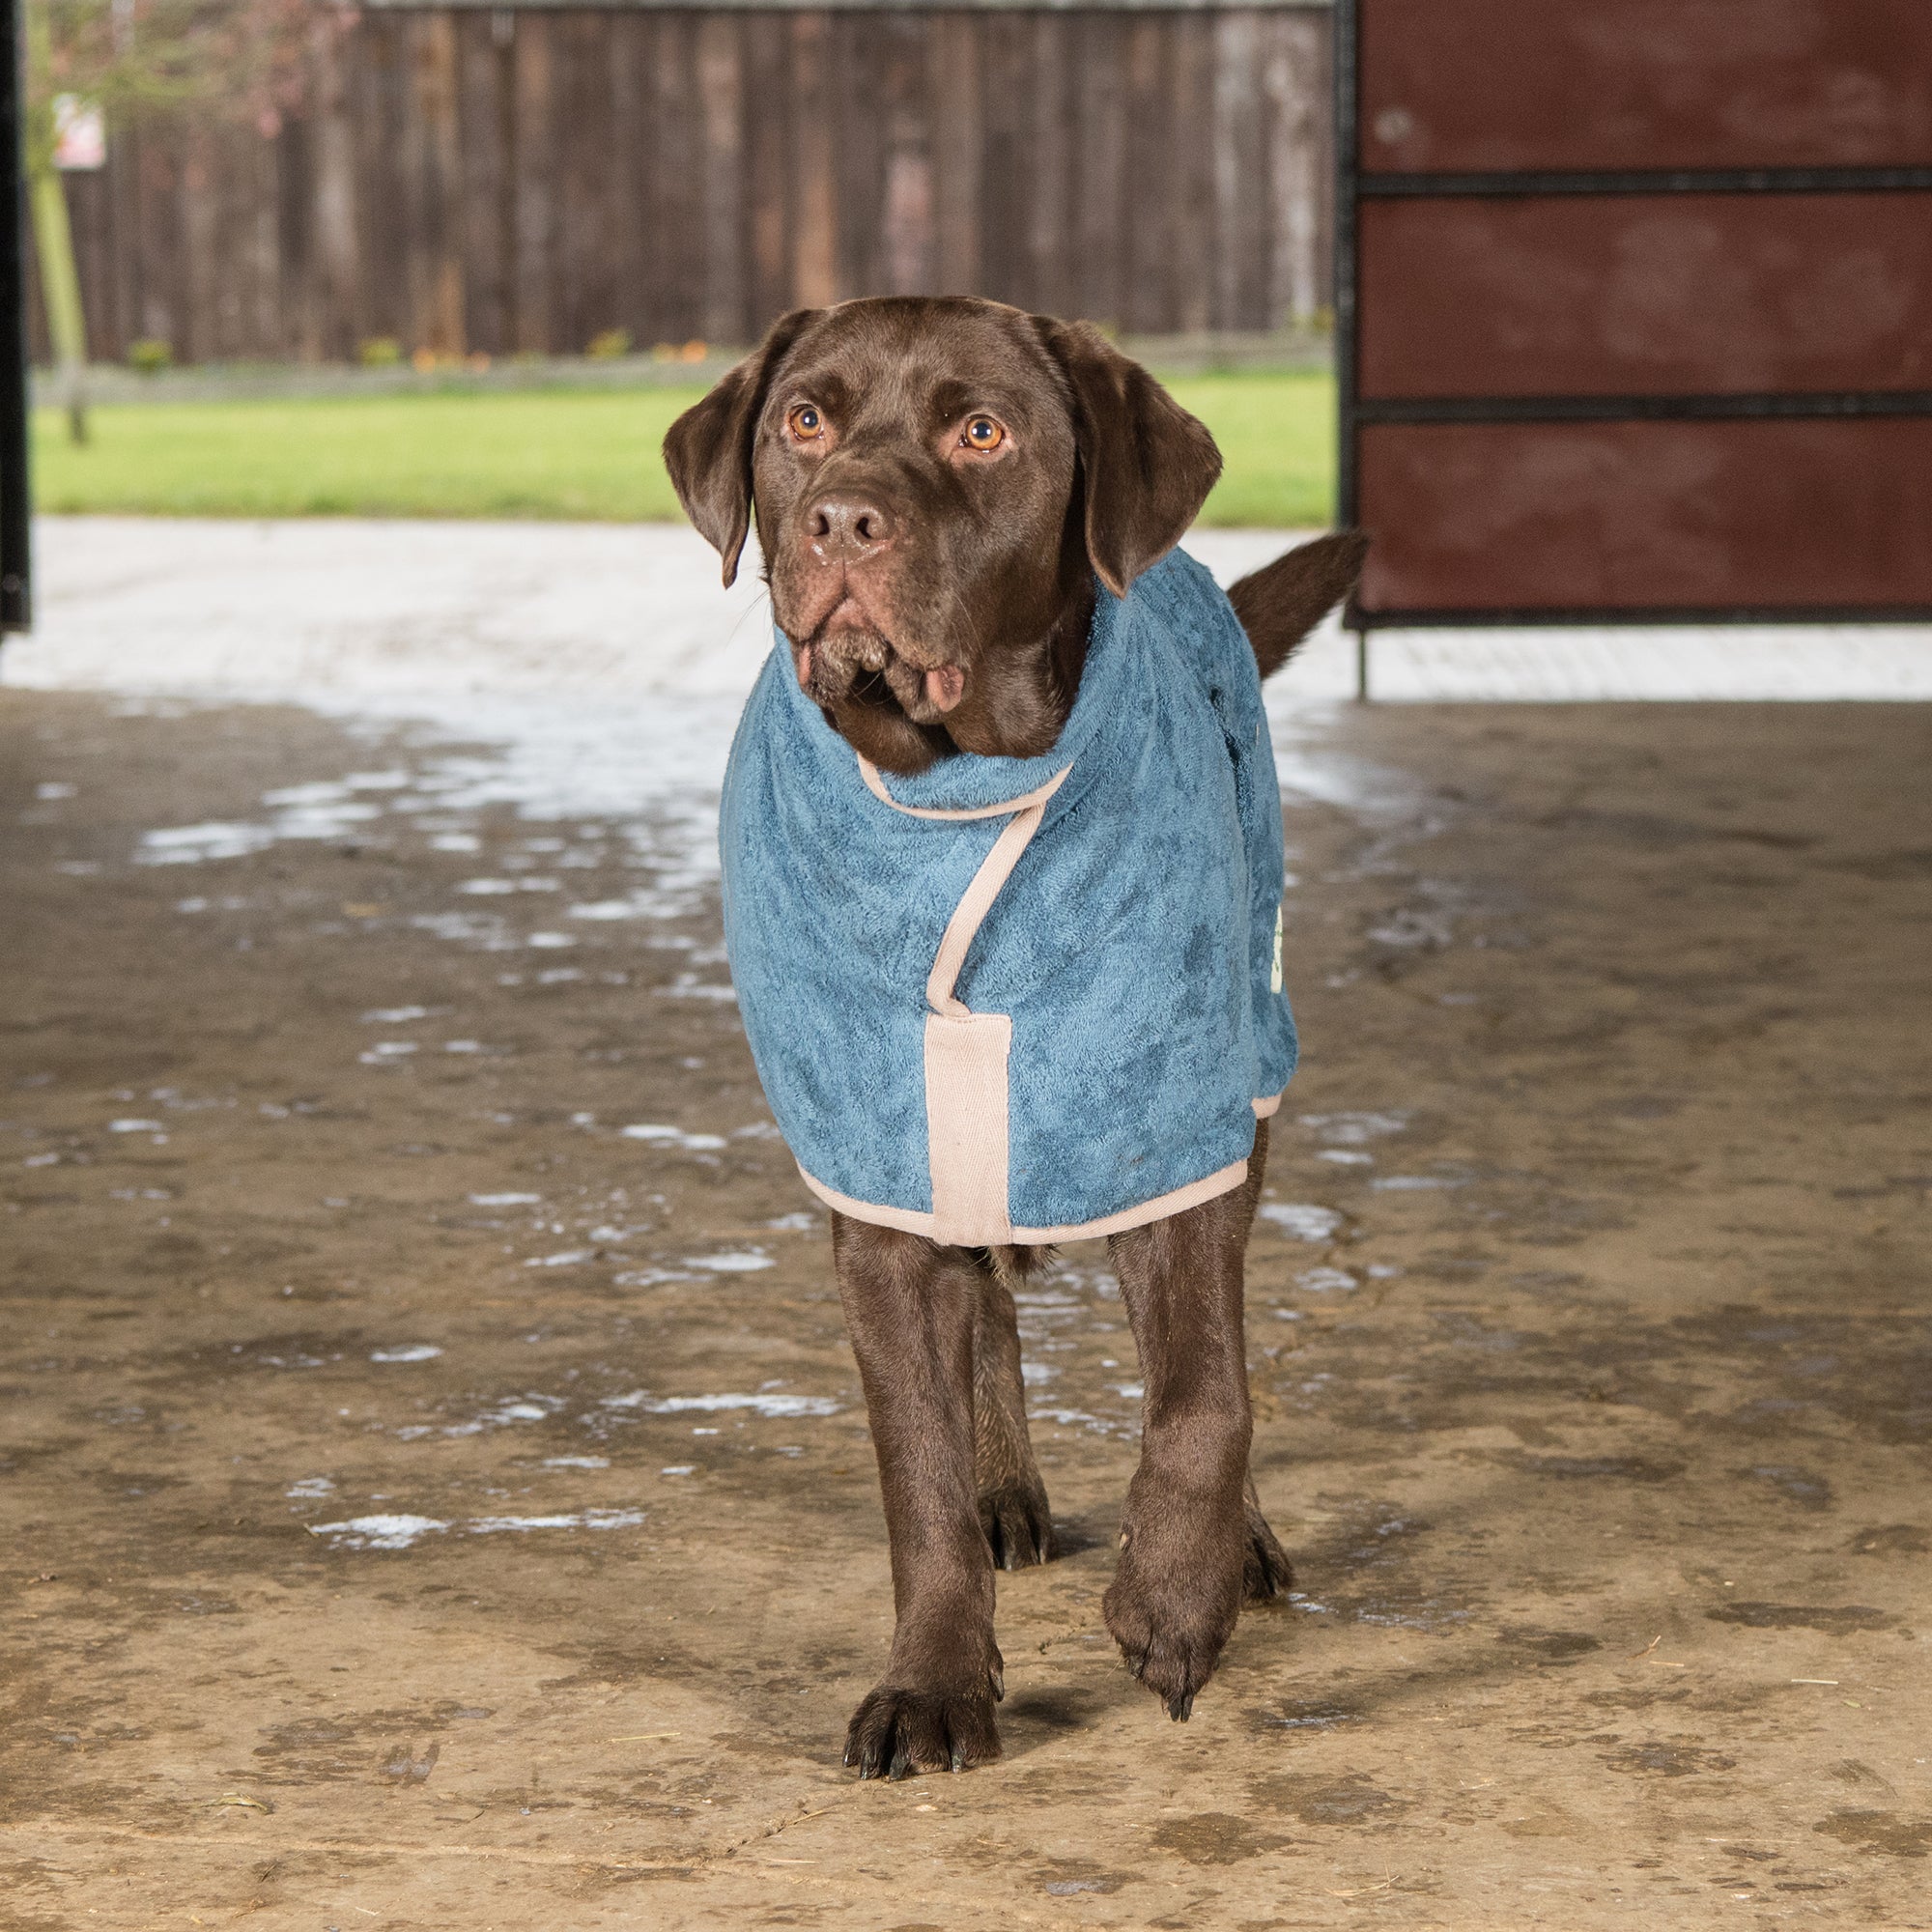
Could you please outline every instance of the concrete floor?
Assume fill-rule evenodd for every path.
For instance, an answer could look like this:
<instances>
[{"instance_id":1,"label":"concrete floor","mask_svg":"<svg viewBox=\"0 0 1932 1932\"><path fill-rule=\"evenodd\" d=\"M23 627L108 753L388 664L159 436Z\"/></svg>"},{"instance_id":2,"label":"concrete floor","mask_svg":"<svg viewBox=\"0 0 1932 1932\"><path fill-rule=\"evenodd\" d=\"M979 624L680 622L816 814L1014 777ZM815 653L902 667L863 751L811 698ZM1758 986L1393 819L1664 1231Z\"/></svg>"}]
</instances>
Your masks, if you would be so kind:
<instances>
[{"instance_id":1,"label":"concrete floor","mask_svg":"<svg viewBox=\"0 0 1932 1932\"><path fill-rule=\"evenodd\" d=\"M1023 1311L1042 1458L1067 1556L1001 1583L1005 1761L971 1775L860 1787L837 1761L846 1717L884 1659L891 1606L871 1456L817 1211L770 1128L725 987L698 800L626 809L517 781L497 749L307 712L0 691L0 1923L10 1927L1063 1927L1920 1925L1932 1923L1932 1340L1925 1246L1932 1085L1932 711L1905 706L1449 707L1339 712L1298 741L1288 971L1306 1033L1250 1264L1259 1489L1299 1569L1294 1601L1248 1616L1188 1726L1171 1726L1112 1653L1097 1612L1135 1442L1135 1359L1102 1248L1077 1246Z\"/></svg>"}]
</instances>

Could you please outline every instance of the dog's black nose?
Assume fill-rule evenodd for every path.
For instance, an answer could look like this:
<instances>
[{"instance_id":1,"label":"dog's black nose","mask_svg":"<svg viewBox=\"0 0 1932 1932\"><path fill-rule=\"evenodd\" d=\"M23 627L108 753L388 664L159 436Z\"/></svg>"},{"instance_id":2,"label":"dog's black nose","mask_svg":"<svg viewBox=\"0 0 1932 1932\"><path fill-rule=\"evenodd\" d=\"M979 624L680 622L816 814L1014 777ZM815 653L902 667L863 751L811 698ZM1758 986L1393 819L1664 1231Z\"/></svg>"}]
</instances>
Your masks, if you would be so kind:
<instances>
[{"instance_id":1,"label":"dog's black nose","mask_svg":"<svg viewBox=\"0 0 1932 1932\"><path fill-rule=\"evenodd\" d=\"M840 550L867 555L889 545L895 533L895 522L889 510L874 497L864 494L841 492L823 495L810 505L807 517L808 528L815 546L828 553Z\"/></svg>"}]
</instances>

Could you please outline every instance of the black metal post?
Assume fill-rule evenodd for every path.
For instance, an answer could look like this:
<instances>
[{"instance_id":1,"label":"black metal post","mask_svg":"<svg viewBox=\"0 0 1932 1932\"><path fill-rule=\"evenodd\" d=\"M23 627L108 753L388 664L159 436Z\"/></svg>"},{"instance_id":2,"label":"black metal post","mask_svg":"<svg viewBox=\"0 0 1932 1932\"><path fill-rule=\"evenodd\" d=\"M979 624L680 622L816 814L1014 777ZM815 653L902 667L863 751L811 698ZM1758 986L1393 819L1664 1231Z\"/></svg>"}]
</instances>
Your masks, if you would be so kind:
<instances>
[{"instance_id":1,"label":"black metal post","mask_svg":"<svg viewBox=\"0 0 1932 1932\"><path fill-rule=\"evenodd\" d=\"M30 427L24 272L25 187L23 165L24 71L23 14L20 0L0 0L0 633L27 630L32 622Z\"/></svg>"}]
</instances>

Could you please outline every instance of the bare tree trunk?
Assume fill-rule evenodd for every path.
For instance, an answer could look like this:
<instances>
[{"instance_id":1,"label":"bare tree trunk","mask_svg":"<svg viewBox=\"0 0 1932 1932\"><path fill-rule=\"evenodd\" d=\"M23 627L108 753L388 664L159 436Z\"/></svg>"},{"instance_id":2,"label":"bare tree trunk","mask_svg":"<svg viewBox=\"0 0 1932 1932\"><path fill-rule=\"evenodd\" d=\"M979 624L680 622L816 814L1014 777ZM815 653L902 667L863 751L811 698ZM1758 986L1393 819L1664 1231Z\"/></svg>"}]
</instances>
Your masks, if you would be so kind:
<instances>
[{"instance_id":1,"label":"bare tree trunk","mask_svg":"<svg viewBox=\"0 0 1932 1932\"><path fill-rule=\"evenodd\" d=\"M88 440L85 384L86 358L85 325L64 185L57 170L47 166L34 172L31 186L32 218L49 335L58 366L71 442L82 444Z\"/></svg>"}]
</instances>

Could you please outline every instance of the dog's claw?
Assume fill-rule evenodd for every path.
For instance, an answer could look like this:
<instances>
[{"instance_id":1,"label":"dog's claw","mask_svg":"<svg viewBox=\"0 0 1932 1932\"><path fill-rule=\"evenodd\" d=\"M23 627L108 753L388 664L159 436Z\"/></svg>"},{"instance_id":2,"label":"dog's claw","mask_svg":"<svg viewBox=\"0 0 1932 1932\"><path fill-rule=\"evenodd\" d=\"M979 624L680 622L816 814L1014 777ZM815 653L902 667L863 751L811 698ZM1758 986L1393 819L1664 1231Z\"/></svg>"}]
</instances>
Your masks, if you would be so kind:
<instances>
[{"instance_id":1,"label":"dog's claw","mask_svg":"<svg viewBox=\"0 0 1932 1932\"><path fill-rule=\"evenodd\" d=\"M1243 1569L1243 1595L1248 1602L1269 1602L1282 1597L1293 1587L1293 1577L1290 1560L1264 1517L1250 1482L1245 1507L1247 1538Z\"/></svg>"},{"instance_id":2,"label":"dog's claw","mask_svg":"<svg viewBox=\"0 0 1932 1932\"><path fill-rule=\"evenodd\" d=\"M1046 1494L1037 1484L1013 1483L982 1493L979 1500L979 1516L992 1551L995 1566L1009 1572L1053 1560L1056 1550Z\"/></svg>"},{"instance_id":3,"label":"dog's claw","mask_svg":"<svg viewBox=\"0 0 1932 1932\"><path fill-rule=\"evenodd\" d=\"M923 1773L963 1771L1000 1756L1000 1743L993 1718L994 1697L990 1675L974 1690L924 1690L890 1686L878 1687L862 1702L851 1722L844 1758L846 1766L857 1768L861 1780L882 1777L894 1782Z\"/></svg>"}]
</instances>

